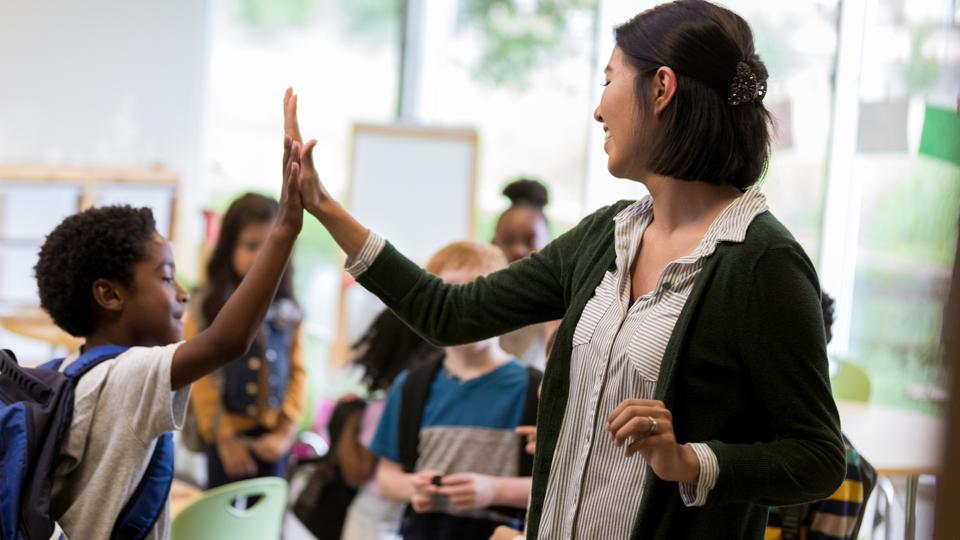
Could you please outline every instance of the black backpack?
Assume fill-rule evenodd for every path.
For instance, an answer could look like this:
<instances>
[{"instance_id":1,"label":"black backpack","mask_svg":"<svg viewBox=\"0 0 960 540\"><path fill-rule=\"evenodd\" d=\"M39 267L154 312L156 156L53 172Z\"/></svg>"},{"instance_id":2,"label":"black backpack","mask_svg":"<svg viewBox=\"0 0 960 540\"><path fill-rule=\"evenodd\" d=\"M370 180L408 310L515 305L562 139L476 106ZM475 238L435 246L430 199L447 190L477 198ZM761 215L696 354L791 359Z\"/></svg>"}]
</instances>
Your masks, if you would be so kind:
<instances>
[{"instance_id":1,"label":"black backpack","mask_svg":"<svg viewBox=\"0 0 960 540\"><path fill-rule=\"evenodd\" d=\"M366 406L366 402L362 400L339 402L334 408L328 426L330 441L328 453L318 457L301 460L287 472L289 482L298 468L309 466L313 468L306 485L294 503L293 513L310 532L319 540L338 540L341 536L348 510L358 490L346 484L336 454L337 443L348 419L353 415L362 414Z\"/></svg>"},{"instance_id":2,"label":"black backpack","mask_svg":"<svg viewBox=\"0 0 960 540\"><path fill-rule=\"evenodd\" d=\"M0 351L0 539L48 540L54 532L54 520L50 513L53 477L58 463L60 447L72 421L75 387L80 378L95 366L126 351L126 347L104 345L86 351L62 372L58 371L63 359L54 360L36 368L20 367L13 353L7 350ZM145 537L151 530L164 509L173 477L173 451L172 434L166 433L159 438L144 476L118 517L110 538L137 539Z\"/></svg>"}]
</instances>

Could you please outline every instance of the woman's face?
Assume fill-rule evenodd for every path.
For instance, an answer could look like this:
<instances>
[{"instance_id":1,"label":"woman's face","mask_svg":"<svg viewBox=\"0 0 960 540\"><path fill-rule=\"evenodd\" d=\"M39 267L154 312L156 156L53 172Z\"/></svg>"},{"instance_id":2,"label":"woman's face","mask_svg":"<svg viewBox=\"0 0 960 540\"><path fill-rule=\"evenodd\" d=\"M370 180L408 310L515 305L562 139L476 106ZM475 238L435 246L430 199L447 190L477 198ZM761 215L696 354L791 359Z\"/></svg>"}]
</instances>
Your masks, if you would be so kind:
<instances>
[{"instance_id":1,"label":"woman's face","mask_svg":"<svg viewBox=\"0 0 960 540\"><path fill-rule=\"evenodd\" d=\"M635 88L637 72L624 58L624 52L618 47L614 47L608 64L604 71L605 83L600 102L595 111L594 118L603 125L605 135L604 150L608 156L608 170L613 176L621 178L640 178L639 167L641 160L638 154L640 118Z\"/></svg>"},{"instance_id":2,"label":"woman's face","mask_svg":"<svg viewBox=\"0 0 960 540\"><path fill-rule=\"evenodd\" d=\"M509 262L513 262L529 255L533 252L542 249L549 241L549 232L544 217L538 212L529 208L517 207L506 210L498 220L492 243L503 251Z\"/></svg>"}]
</instances>

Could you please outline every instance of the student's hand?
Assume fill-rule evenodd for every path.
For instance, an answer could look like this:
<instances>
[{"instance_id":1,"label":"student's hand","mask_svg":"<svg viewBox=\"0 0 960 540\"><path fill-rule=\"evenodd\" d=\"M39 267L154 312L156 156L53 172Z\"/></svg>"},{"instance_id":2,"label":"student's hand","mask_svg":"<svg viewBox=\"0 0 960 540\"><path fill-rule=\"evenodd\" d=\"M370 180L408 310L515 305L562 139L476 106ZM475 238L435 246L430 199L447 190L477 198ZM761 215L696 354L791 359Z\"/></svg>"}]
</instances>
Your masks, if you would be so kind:
<instances>
[{"instance_id":1,"label":"student's hand","mask_svg":"<svg viewBox=\"0 0 960 540\"><path fill-rule=\"evenodd\" d=\"M436 491L442 495L449 497L455 508L461 511L473 509L485 508L491 505L496 493L496 478L490 476L471 473L460 473L444 476L440 488Z\"/></svg>"},{"instance_id":2,"label":"student's hand","mask_svg":"<svg viewBox=\"0 0 960 540\"><path fill-rule=\"evenodd\" d=\"M515 540L518 538L523 538L523 532L511 528L507 526L498 526L488 540Z\"/></svg>"},{"instance_id":3,"label":"student's hand","mask_svg":"<svg viewBox=\"0 0 960 540\"><path fill-rule=\"evenodd\" d=\"M429 470L415 473L409 475L412 487L412 493L410 503L416 513L423 513L435 510L434 499L438 488L432 484L432 480L435 476L442 475L441 471Z\"/></svg>"},{"instance_id":4,"label":"student's hand","mask_svg":"<svg viewBox=\"0 0 960 540\"><path fill-rule=\"evenodd\" d=\"M610 440L615 446L620 447L629 442L625 452L627 458L639 452L661 480L695 484L699 477L699 462L692 448L686 445L679 445L676 440L672 422L672 414L661 401L629 399L623 401L608 417L605 428L610 435Z\"/></svg>"},{"instance_id":5,"label":"student's hand","mask_svg":"<svg viewBox=\"0 0 960 540\"><path fill-rule=\"evenodd\" d=\"M255 461L252 457L245 442L235 437L225 437L217 441L216 447L225 472L227 476L233 479L237 479L253 477L257 474L257 466Z\"/></svg>"},{"instance_id":6,"label":"student's hand","mask_svg":"<svg viewBox=\"0 0 960 540\"><path fill-rule=\"evenodd\" d=\"M531 455L535 454L537 435L537 431L536 426L518 426L514 429L516 434L526 437L527 441L524 449L527 454Z\"/></svg>"},{"instance_id":7,"label":"student's hand","mask_svg":"<svg viewBox=\"0 0 960 540\"><path fill-rule=\"evenodd\" d=\"M276 431L270 432L263 435L254 440L251 446L252 452L263 461L270 463L276 463L285 456L292 446L293 438L287 430L282 429Z\"/></svg>"},{"instance_id":8,"label":"student's hand","mask_svg":"<svg viewBox=\"0 0 960 540\"><path fill-rule=\"evenodd\" d=\"M288 231L295 235L299 233L302 227L303 209L303 204L299 186L301 143L284 136L284 148L282 166L282 184L276 221L276 227L282 230Z\"/></svg>"},{"instance_id":9,"label":"student's hand","mask_svg":"<svg viewBox=\"0 0 960 540\"><path fill-rule=\"evenodd\" d=\"M294 142L299 144L300 173L299 186L304 208L313 215L319 218L322 211L322 205L326 202L334 202L332 198L321 181L313 163L312 152L318 141L312 139L304 144L299 128L297 113L298 96L293 94L292 88L288 88L284 97L284 126L285 136Z\"/></svg>"}]
</instances>

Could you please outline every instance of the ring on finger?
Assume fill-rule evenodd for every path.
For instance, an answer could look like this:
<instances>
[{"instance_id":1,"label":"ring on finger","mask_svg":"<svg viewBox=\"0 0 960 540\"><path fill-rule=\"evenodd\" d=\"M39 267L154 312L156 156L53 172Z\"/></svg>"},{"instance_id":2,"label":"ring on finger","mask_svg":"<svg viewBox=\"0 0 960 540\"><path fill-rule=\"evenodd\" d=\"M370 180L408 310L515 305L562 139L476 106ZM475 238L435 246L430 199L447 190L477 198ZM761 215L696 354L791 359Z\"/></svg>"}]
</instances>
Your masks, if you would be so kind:
<instances>
[{"instance_id":1,"label":"ring on finger","mask_svg":"<svg viewBox=\"0 0 960 540\"><path fill-rule=\"evenodd\" d=\"M657 420L651 416L647 416L650 423L650 427L648 431L647 435L654 435L657 433L657 429L658 425Z\"/></svg>"}]
</instances>

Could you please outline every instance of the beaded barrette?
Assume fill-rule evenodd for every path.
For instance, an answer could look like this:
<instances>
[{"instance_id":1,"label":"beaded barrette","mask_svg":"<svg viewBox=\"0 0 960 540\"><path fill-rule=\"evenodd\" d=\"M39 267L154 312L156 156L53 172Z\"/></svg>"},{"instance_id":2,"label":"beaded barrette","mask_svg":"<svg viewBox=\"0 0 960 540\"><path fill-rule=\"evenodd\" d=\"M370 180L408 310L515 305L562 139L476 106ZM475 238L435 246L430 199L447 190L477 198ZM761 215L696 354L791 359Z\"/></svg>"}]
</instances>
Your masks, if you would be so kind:
<instances>
[{"instance_id":1,"label":"beaded barrette","mask_svg":"<svg viewBox=\"0 0 960 540\"><path fill-rule=\"evenodd\" d=\"M761 102L766 92L767 88L765 80L759 80L752 71L747 63L741 61L737 63L736 73L731 84L728 102L730 105L735 106L745 103L757 103Z\"/></svg>"}]
</instances>

